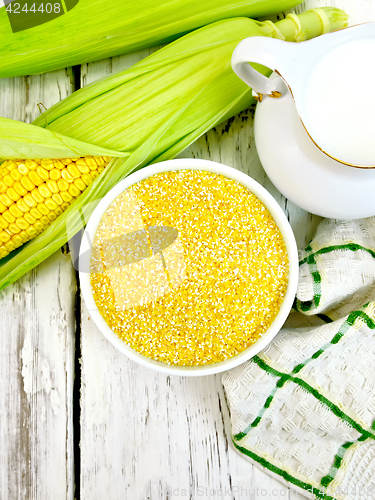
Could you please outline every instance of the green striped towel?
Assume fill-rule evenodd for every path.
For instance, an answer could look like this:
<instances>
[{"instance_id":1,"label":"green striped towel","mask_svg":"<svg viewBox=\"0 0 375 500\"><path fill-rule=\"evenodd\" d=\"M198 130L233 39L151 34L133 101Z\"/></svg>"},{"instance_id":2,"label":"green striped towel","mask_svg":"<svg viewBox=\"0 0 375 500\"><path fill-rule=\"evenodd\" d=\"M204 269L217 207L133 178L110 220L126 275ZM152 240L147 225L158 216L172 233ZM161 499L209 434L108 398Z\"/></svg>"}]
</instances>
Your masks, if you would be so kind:
<instances>
[{"instance_id":1,"label":"green striped towel","mask_svg":"<svg viewBox=\"0 0 375 500\"><path fill-rule=\"evenodd\" d=\"M375 217L353 221L323 220L313 240L306 249L300 264L299 284L294 309L283 328L267 348L245 364L226 373L223 380L231 411L233 441L235 448L250 460L301 493L311 498L350 500L375 498L375 257Z\"/></svg>"}]
</instances>

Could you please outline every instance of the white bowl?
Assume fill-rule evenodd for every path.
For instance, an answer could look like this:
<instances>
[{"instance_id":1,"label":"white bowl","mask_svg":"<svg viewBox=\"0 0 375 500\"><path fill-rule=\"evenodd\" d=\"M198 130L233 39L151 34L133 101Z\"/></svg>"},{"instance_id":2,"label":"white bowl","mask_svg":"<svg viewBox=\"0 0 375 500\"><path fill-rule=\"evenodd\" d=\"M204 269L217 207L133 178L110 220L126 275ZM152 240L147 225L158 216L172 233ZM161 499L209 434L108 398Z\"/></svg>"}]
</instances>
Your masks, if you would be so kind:
<instances>
[{"instance_id":1,"label":"white bowl","mask_svg":"<svg viewBox=\"0 0 375 500\"><path fill-rule=\"evenodd\" d=\"M116 185L101 201L94 211L88 223L81 242L80 254L88 263L91 255L91 245L97 228L102 216L112 202L125 190L131 186L157 173L187 169L194 169L213 172L235 180L247 188L262 201L273 217L283 236L286 245L289 261L289 276L286 294L278 314L270 327L255 343L241 353L222 362L200 366L176 366L163 363L144 356L127 345L109 327L99 312L93 297L89 272L80 271L80 283L83 297L92 318L96 325L103 334L119 351L138 363L149 368L172 375L193 376L212 375L230 369L246 361L264 349L280 330L290 311L297 288L298 276L298 255L294 235L287 219L275 199L257 182L245 174L228 166L206 160L192 159L178 159L155 164L142 169L134 173Z\"/></svg>"}]
</instances>

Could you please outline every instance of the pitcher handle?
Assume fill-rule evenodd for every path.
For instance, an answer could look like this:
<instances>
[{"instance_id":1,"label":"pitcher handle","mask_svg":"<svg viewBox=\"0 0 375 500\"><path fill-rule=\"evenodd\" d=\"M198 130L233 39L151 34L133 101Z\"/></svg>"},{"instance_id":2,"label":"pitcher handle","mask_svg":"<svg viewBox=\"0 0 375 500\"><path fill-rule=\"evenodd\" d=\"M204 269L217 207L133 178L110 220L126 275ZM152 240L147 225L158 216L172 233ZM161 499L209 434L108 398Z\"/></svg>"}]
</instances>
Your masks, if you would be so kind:
<instances>
[{"instance_id":1,"label":"pitcher handle","mask_svg":"<svg viewBox=\"0 0 375 500\"><path fill-rule=\"evenodd\" d=\"M280 97L286 90L286 86L284 82L281 78L270 79L266 77L253 68L249 63L256 63L268 67L274 71L281 69L284 79L288 72L287 68L293 65L293 56L294 50L293 46L298 45L293 43L271 38L254 36L243 40L238 44L233 53L231 62L233 71L260 96L264 94L274 97Z\"/></svg>"}]
</instances>

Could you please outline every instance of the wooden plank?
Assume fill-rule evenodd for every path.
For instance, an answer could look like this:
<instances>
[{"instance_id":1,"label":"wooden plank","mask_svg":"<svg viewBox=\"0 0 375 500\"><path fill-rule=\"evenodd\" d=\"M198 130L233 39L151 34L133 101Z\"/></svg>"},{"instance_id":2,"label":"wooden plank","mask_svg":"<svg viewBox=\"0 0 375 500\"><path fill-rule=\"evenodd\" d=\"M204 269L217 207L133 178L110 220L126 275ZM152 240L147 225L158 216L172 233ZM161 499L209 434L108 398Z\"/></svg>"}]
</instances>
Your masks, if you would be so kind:
<instances>
[{"instance_id":1,"label":"wooden plank","mask_svg":"<svg viewBox=\"0 0 375 500\"><path fill-rule=\"evenodd\" d=\"M262 478L289 494L289 490L248 463L231 446L230 421L220 375L194 379L166 376L140 367L116 351L106 340L94 325L84 303L82 303L81 341L82 351L81 432L81 499L86 500L102 499L105 495L110 498L152 499L179 498L214 498L224 492L228 498L245 499L262 483ZM186 150L180 157L196 157L214 160L234 166L254 177L271 191L282 205L287 202L270 183L261 166L254 147L253 128L253 110L249 110L211 131ZM147 50L140 53L82 66L82 83L87 84L103 75L126 67L148 54ZM299 237L304 240L306 226L313 220L312 216L299 209L287 206L299 229Z\"/></svg>"},{"instance_id":2,"label":"wooden plank","mask_svg":"<svg viewBox=\"0 0 375 500\"><path fill-rule=\"evenodd\" d=\"M82 329L82 359L83 381L82 385L81 468L81 499L97 500L104 497L116 499L125 498L136 500L182 497L195 498L202 488L231 490L231 482L238 479L233 474L247 477L249 465L237 455L228 442L228 436L224 431L223 412L227 412L220 377L208 377L197 379L170 377L140 367L118 353L104 338L91 322L87 310L83 308Z\"/></svg>"},{"instance_id":3,"label":"wooden plank","mask_svg":"<svg viewBox=\"0 0 375 500\"><path fill-rule=\"evenodd\" d=\"M75 275L69 258L60 251L0 294L0 499L41 500L72 500L74 495L72 399L74 374L75 327L74 303L76 286ZM42 102L47 108L73 91L73 72L63 70L40 76L0 80L0 112L2 116L29 122L39 115L37 103Z\"/></svg>"},{"instance_id":4,"label":"wooden plank","mask_svg":"<svg viewBox=\"0 0 375 500\"><path fill-rule=\"evenodd\" d=\"M181 377L169 377L140 367L122 355L110 345L94 325L84 304L82 304L82 388L81 411L81 499L98 500L106 494L111 498L151 499L182 498L217 498L223 490L228 498L245 499L256 493L257 488L272 495L273 490L289 496L287 488L246 462L233 448L231 444L229 415L221 382L221 375L192 379ZM235 118L230 125L224 123L199 140L180 156L211 159L235 166L257 178L256 173L260 173L259 160L253 155L249 165L238 153L237 144L243 151L248 148L248 135L252 128L252 112Z\"/></svg>"},{"instance_id":5,"label":"wooden plank","mask_svg":"<svg viewBox=\"0 0 375 500\"><path fill-rule=\"evenodd\" d=\"M235 452L231 444L229 415L220 375L195 379L166 376L140 367L116 351L106 340L94 325L86 308L82 302L81 343L82 355L81 428L81 499L96 500L101 498L142 500L147 499L158 500L176 498L205 499L228 498L237 500L255 498L299 500L303 497L250 464ZM217 127L190 146L180 157L209 159L230 165L250 175L267 188L280 204L291 222L300 249L308 243L321 219L297 207L282 196L271 183L264 172L255 149L253 131L253 110L248 110L240 115ZM351 14L351 24L375 19L374 5L364 0L308 0L295 10L299 11L332 4L345 9ZM148 53L144 51L136 55L128 56L83 67L82 74L85 85L101 75L126 67Z\"/></svg>"}]
</instances>

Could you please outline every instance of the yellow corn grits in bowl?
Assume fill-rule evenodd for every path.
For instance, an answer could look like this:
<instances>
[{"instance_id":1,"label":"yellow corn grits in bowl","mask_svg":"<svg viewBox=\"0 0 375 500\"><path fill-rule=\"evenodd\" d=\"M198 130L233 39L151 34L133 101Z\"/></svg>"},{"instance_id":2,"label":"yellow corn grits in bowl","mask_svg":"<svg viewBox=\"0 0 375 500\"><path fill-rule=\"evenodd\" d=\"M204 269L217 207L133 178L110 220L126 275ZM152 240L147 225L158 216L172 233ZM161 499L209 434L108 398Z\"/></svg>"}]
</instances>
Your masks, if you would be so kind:
<instances>
[{"instance_id":1,"label":"yellow corn grits in bowl","mask_svg":"<svg viewBox=\"0 0 375 500\"><path fill-rule=\"evenodd\" d=\"M99 312L109 327L123 342L142 355L165 364L183 366L201 366L222 362L237 355L252 346L273 323L284 300L288 283L288 252L281 232L266 206L246 187L238 181L217 173L196 169L183 169L157 173L131 186L114 199L102 216L95 233L90 262L92 294Z\"/></svg>"}]
</instances>

